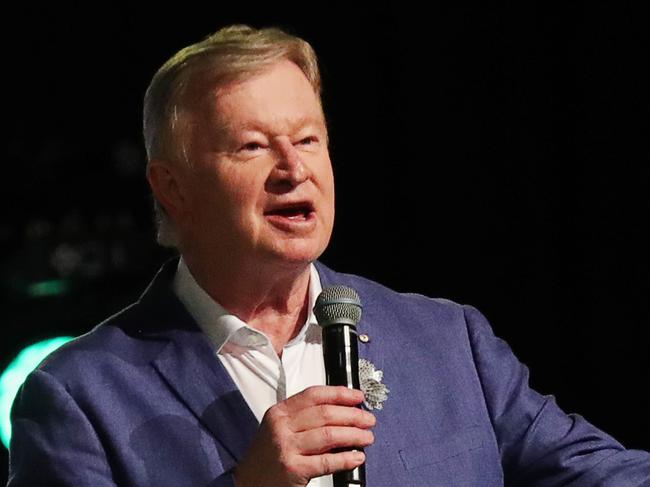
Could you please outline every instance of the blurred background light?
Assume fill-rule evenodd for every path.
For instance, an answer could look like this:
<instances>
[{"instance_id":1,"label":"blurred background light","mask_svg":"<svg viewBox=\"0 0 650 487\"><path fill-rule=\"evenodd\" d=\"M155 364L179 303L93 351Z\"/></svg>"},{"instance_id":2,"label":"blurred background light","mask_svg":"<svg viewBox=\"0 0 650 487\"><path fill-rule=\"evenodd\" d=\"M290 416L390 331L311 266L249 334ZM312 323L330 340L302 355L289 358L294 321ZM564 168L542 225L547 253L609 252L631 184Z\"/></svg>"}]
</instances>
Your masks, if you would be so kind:
<instances>
[{"instance_id":1,"label":"blurred background light","mask_svg":"<svg viewBox=\"0 0 650 487\"><path fill-rule=\"evenodd\" d=\"M71 340L73 337L65 336L43 340L33 344L20 351L14 360L10 362L5 370L0 377L0 438L3 444L8 448L11 435L10 410L19 388L23 383L28 375L36 368L45 357L65 343Z\"/></svg>"},{"instance_id":2,"label":"blurred background light","mask_svg":"<svg viewBox=\"0 0 650 487\"><path fill-rule=\"evenodd\" d=\"M27 293L30 297L36 297L57 296L65 294L69 291L69 285L68 281L59 279L50 280L33 283L28 286Z\"/></svg>"}]
</instances>

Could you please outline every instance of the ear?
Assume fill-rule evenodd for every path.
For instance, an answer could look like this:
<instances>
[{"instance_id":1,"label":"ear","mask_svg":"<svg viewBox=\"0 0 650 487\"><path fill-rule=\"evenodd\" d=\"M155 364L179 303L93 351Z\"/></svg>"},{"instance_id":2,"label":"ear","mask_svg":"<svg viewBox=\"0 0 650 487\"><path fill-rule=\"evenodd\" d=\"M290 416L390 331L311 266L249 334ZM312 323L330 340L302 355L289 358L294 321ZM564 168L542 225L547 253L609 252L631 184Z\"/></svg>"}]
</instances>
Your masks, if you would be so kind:
<instances>
[{"instance_id":1,"label":"ear","mask_svg":"<svg viewBox=\"0 0 650 487\"><path fill-rule=\"evenodd\" d=\"M148 162L146 172L148 181L154 196L158 202L172 218L179 216L184 210L186 200L184 194L180 168L168 161L155 159Z\"/></svg>"}]
</instances>

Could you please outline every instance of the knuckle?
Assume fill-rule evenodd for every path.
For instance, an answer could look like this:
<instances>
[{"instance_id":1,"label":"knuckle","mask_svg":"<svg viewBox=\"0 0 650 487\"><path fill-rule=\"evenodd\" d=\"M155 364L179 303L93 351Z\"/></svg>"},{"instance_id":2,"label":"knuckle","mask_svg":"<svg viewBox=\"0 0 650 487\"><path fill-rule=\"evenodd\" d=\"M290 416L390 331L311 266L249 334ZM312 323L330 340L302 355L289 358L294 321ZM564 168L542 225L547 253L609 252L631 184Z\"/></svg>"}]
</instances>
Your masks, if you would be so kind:
<instances>
[{"instance_id":1,"label":"knuckle","mask_svg":"<svg viewBox=\"0 0 650 487\"><path fill-rule=\"evenodd\" d=\"M340 401L345 399L350 393L348 388L344 386L337 386L335 391L336 393L336 399Z\"/></svg>"},{"instance_id":2,"label":"knuckle","mask_svg":"<svg viewBox=\"0 0 650 487\"><path fill-rule=\"evenodd\" d=\"M292 476L300 476L302 472L301 466L297 460L294 456L285 454L279 457L279 462L282 469L288 474Z\"/></svg>"},{"instance_id":3,"label":"knuckle","mask_svg":"<svg viewBox=\"0 0 650 487\"><path fill-rule=\"evenodd\" d=\"M319 401L320 393L320 388L317 386L311 386L307 388L306 388L304 392L305 395L308 400L314 402L321 402Z\"/></svg>"},{"instance_id":4,"label":"knuckle","mask_svg":"<svg viewBox=\"0 0 650 487\"><path fill-rule=\"evenodd\" d=\"M321 387L312 385L312 386L307 387L305 390L305 394L306 394L311 397L317 396L319 394Z\"/></svg>"},{"instance_id":5,"label":"knuckle","mask_svg":"<svg viewBox=\"0 0 650 487\"><path fill-rule=\"evenodd\" d=\"M284 470L289 474L291 475L295 475L297 476L301 474L301 470L299 465L295 462L286 461L283 465Z\"/></svg>"},{"instance_id":6,"label":"knuckle","mask_svg":"<svg viewBox=\"0 0 650 487\"><path fill-rule=\"evenodd\" d=\"M333 469L331 456L328 454L320 455L321 471L324 474L329 474L333 473Z\"/></svg>"},{"instance_id":7,"label":"knuckle","mask_svg":"<svg viewBox=\"0 0 650 487\"><path fill-rule=\"evenodd\" d=\"M318 406L319 410L319 413L325 425L326 424L330 424L333 420L334 419L332 410L329 406L322 404Z\"/></svg>"},{"instance_id":8,"label":"knuckle","mask_svg":"<svg viewBox=\"0 0 650 487\"><path fill-rule=\"evenodd\" d=\"M333 428L327 427L325 427L321 429L322 438L326 445L332 445L334 442L335 437Z\"/></svg>"},{"instance_id":9,"label":"knuckle","mask_svg":"<svg viewBox=\"0 0 650 487\"><path fill-rule=\"evenodd\" d=\"M276 421L281 415L280 406L279 408L277 404L268 409L265 413L263 417L263 421L272 422Z\"/></svg>"},{"instance_id":10,"label":"knuckle","mask_svg":"<svg viewBox=\"0 0 650 487\"><path fill-rule=\"evenodd\" d=\"M345 386L336 386L336 401L342 403L350 404L356 402L361 401L363 397L359 390L351 389Z\"/></svg>"},{"instance_id":11,"label":"knuckle","mask_svg":"<svg viewBox=\"0 0 650 487\"><path fill-rule=\"evenodd\" d=\"M281 446L285 438L291 431L291 427L289 419L287 417L280 415L275 416L271 415L264 418L261 425L270 435L274 443Z\"/></svg>"}]
</instances>

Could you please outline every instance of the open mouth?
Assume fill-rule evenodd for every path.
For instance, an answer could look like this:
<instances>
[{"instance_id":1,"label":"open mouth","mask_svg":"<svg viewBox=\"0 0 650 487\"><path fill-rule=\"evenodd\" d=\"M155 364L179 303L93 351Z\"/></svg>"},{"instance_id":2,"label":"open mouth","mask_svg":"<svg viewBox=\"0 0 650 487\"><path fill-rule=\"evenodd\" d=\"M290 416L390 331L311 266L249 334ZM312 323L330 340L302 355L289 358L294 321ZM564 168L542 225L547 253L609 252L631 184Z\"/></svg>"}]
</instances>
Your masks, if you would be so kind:
<instances>
[{"instance_id":1,"label":"open mouth","mask_svg":"<svg viewBox=\"0 0 650 487\"><path fill-rule=\"evenodd\" d=\"M314 213L314 208L312 204L307 202L300 202L302 203L288 204L272 208L264 213L267 216L282 218L290 220L295 220L297 221L310 219Z\"/></svg>"}]
</instances>

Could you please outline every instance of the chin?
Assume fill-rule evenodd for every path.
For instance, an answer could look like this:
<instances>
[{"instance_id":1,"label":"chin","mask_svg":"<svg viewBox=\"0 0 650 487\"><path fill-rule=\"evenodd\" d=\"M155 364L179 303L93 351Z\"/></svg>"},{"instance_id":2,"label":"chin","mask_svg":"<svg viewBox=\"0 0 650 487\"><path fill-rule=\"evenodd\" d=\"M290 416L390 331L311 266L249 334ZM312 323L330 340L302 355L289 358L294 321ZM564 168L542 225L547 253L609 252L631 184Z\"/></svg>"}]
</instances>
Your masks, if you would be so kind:
<instances>
[{"instance_id":1,"label":"chin","mask_svg":"<svg viewBox=\"0 0 650 487\"><path fill-rule=\"evenodd\" d=\"M325 246L303 245L298 245L292 244L273 248L271 252L275 261L291 267L302 266L307 265L318 259L325 249Z\"/></svg>"}]
</instances>

